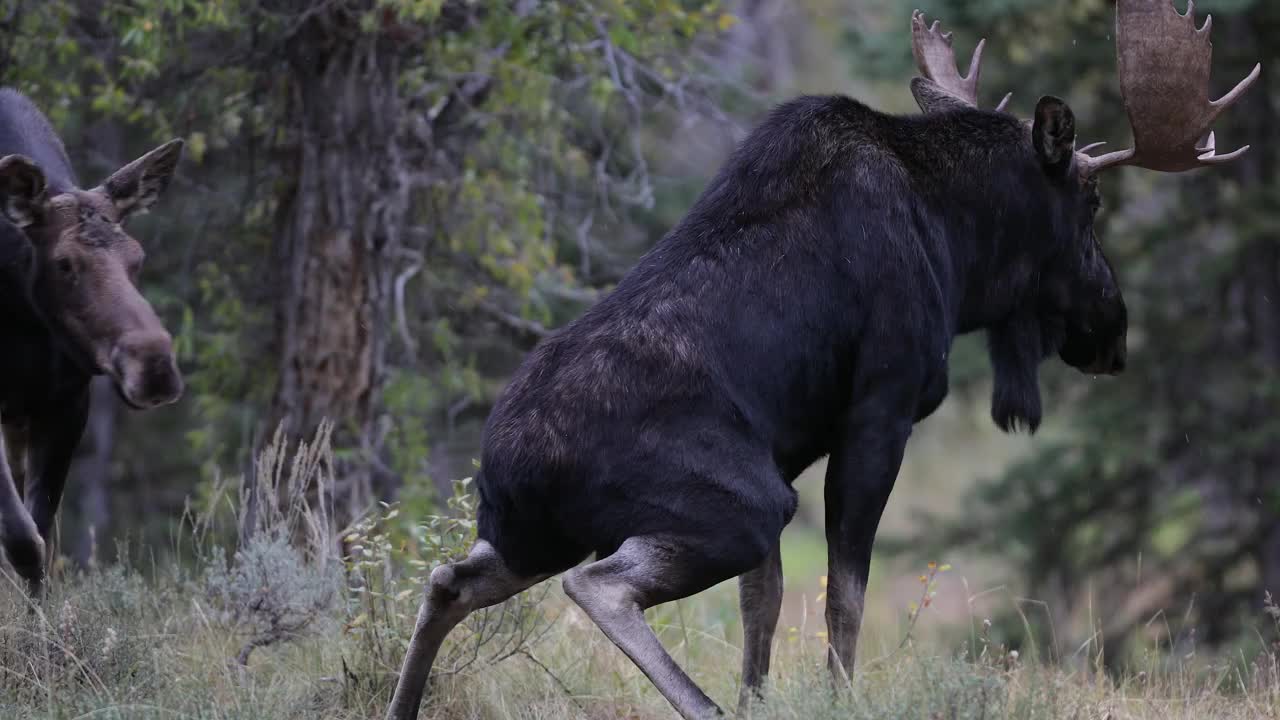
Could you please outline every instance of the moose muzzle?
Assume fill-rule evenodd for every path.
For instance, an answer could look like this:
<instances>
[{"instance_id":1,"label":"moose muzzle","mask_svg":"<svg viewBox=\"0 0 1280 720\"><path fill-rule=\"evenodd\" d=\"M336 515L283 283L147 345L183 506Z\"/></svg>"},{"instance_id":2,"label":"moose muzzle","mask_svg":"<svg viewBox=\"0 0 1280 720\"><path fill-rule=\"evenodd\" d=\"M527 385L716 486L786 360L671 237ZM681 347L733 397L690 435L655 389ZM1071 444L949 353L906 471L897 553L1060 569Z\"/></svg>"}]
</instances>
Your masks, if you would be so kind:
<instances>
[{"instance_id":1,"label":"moose muzzle","mask_svg":"<svg viewBox=\"0 0 1280 720\"><path fill-rule=\"evenodd\" d=\"M109 372L124 400L135 409L148 409L172 403L178 400L182 394L184 385L174 354L172 339L166 331L138 331L127 333L121 336L111 351Z\"/></svg>"},{"instance_id":2,"label":"moose muzzle","mask_svg":"<svg viewBox=\"0 0 1280 720\"><path fill-rule=\"evenodd\" d=\"M1087 374L1106 375L1117 375L1124 371L1126 363L1126 346L1123 339L1097 355L1092 363L1081 370Z\"/></svg>"}]
</instances>

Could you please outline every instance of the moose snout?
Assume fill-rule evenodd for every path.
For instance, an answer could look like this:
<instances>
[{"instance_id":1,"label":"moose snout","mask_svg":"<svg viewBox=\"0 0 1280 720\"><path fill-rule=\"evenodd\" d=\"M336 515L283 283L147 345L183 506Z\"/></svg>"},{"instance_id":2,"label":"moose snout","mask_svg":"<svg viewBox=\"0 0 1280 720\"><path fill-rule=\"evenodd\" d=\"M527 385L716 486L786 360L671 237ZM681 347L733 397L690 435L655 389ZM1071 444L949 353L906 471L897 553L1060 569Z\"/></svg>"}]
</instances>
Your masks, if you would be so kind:
<instances>
[{"instance_id":1,"label":"moose snout","mask_svg":"<svg viewBox=\"0 0 1280 720\"><path fill-rule=\"evenodd\" d=\"M1125 369L1127 350L1124 343L1120 342L1099 354L1091 365L1083 369L1085 373L1093 374L1118 375Z\"/></svg>"},{"instance_id":2,"label":"moose snout","mask_svg":"<svg viewBox=\"0 0 1280 720\"><path fill-rule=\"evenodd\" d=\"M111 354L111 364L115 381L124 400L137 409L147 409L175 402L182 395L184 384L174 355L172 339L167 332L130 332L121 337Z\"/></svg>"}]
</instances>

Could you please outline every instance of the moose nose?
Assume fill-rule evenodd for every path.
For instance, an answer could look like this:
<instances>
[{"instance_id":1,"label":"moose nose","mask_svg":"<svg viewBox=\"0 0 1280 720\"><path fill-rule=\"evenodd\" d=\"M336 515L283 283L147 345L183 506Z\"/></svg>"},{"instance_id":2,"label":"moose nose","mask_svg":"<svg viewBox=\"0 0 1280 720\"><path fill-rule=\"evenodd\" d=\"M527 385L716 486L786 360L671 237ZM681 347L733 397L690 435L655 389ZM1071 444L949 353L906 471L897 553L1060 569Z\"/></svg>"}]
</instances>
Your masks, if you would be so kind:
<instances>
[{"instance_id":1,"label":"moose nose","mask_svg":"<svg viewBox=\"0 0 1280 720\"><path fill-rule=\"evenodd\" d=\"M121 337L112 353L112 366L114 378L124 399L135 408L146 409L174 402L181 396L184 386L174 355L171 338L165 331L128 333Z\"/></svg>"},{"instance_id":2,"label":"moose nose","mask_svg":"<svg viewBox=\"0 0 1280 720\"><path fill-rule=\"evenodd\" d=\"M1126 347L1120 344L1113 353L1110 371L1112 375L1122 373L1126 365Z\"/></svg>"}]
</instances>

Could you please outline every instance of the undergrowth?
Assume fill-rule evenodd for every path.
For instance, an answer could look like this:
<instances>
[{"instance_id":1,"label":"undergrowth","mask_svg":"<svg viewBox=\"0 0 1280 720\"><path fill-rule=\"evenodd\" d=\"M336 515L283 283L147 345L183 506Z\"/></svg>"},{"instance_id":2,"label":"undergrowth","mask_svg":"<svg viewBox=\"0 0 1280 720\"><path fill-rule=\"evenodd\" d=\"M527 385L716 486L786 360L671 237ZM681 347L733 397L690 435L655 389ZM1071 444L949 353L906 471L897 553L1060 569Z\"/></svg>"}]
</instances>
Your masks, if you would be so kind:
<instances>
[{"instance_id":1,"label":"undergrowth","mask_svg":"<svg viewBox=\"0 0 1280 720\"><path fill-rule=\"evenodd\" d=\"M468 480L457 483L446 514L415 521L384 505L347 528L334 527L326 488L333 483L327 427L313 441L290 452L280 437L262 453L252 477L223 483L188 514L184 539L200 562L193 566L152 569L147 575L121 564L59 575L41 604L29 604L12 578L0 580L0 718L195 718L272 720L290 718L380 718L389 700L426 576L434 565L461 556L474 540L474 501ZM835 693L826 673L824 635L807 624L779 628L770 685L751 715L762 720L906 720L1121 720L1280 719L1280 606L1269 594L1260 600L1257 653L1232 657L1184 657L1156 644L1144 665L1119 675L1104 666L1101 646L1088 645L1075 662L1025 658L990 637L989 624L975 617L972 639L955 649L917 638L946 566L931 565L921 579L921 594L892 635L867 628L852 681ZM549 582L487 612L476 613L452 635L436 666L423 717L448 719L667 718L674 714L641 673ZM732 583L690 599L652 609L648 618L673 656L727 711L736 707L741 641Z\"/></svg>"}]
</instances>

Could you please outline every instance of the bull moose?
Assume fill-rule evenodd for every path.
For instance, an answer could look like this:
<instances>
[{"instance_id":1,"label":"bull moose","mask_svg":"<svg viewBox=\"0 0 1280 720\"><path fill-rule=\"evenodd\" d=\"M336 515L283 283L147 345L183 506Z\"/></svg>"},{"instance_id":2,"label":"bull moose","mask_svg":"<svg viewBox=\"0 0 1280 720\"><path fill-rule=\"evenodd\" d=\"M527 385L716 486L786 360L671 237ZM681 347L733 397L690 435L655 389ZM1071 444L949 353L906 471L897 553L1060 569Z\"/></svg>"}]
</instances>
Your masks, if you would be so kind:
<instances>
[{"instance_id":1,"label":"bull moose","mask_svg":"<svg viewBox=\"0 0 1280 720\"><path fill-rule=\"evenodd\" d=\"M92 190L80 189L60 139L35 104L13 89L0 89L0 421L4 424L0 450L0 546L33 595L39 597L46 570L46 550L72 458L85 426L89 405L89 382L97 374L109 375L124 403L137 410L174 402L184 389L170 335L135 285L145 256L140 244L121 228L127 217L146 211L166 188L182 155L183 141L173 139L121 168Z\"/></svg>"},{"instance_id":2,"label":"bull moose","mask_svg":"<svg viewBox=\"0 0 1280 720\"><path fill-rule=\"evenodd\" d=\"M1209 31L1164 0L1120 0L1116 13L1120 84L1134 135L1134 148L1097 156L1076 147L1076 122L1066 102L1041 97L1029 122L976 105L982 43L964 77L957 69L950 37L916 11L912 17L913 53L921 73L910 86L923 115L889 116L843 96L803 97L780 105L741 143L683 220L648 252L607 297L531 351L487 419L479 474L478 540L466 559L432 570L387 718L415 718L434 659L448 632L466 616L561 572L565 591L687 719L719 714L719 709L674 662L645 622L643 611L739 576L745 641L740 704L750 703L767 673L783 589L778 537L798 506L792 482L811 462L830 455L825 481L830 669L838 679L852 669L874 536L914 424L934 411L948 392L948 353L957 334L985 330L994 371L993 418L1003 429L1036 428L1042 415L1037 365L1053 354L1084 373L1117 374L1125 367L1127 320L1125 302L1094 231L1100 173L1125 164L1170 173L1227 162L1245 150L1217 155L1209 125L1257 79L1260 67L1218 102L1208 100Z\"/></svg>"}]
</instances>

